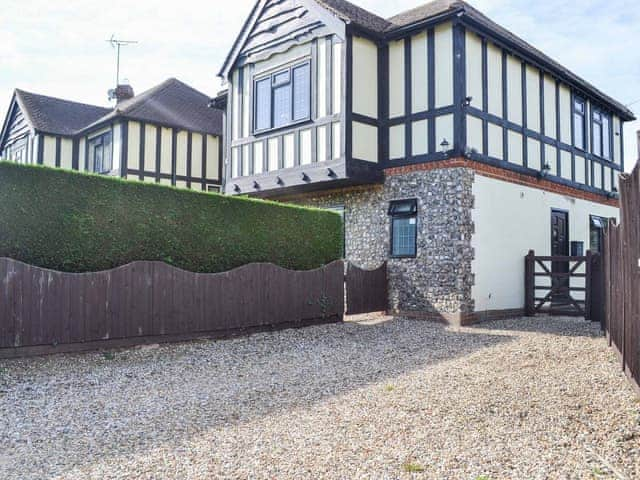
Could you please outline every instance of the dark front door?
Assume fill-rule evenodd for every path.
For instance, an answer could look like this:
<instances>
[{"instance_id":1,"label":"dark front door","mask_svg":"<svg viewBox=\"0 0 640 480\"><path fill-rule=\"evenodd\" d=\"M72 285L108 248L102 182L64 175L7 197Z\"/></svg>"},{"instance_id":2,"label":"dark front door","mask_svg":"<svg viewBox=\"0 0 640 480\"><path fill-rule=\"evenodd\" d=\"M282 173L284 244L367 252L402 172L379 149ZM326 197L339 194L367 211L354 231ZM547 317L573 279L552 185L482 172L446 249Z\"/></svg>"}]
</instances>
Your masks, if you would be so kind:
<instances>
[{"instance_id":1,"label":"dark front door","mask_svg":"<svg viewBox=\"0 0 640 480\"><path fill-rule=\"evenodd\" d=\"M556 210L552 210L551 215L551 256L569 256L569 223L568 212ZM552 274L568 274L565 276L561 275L552 277L552 284L557 293L553 295L553 303L557 305L565 304L569 295L569 261L552 261Z\"/></svg>"}]
</instances>

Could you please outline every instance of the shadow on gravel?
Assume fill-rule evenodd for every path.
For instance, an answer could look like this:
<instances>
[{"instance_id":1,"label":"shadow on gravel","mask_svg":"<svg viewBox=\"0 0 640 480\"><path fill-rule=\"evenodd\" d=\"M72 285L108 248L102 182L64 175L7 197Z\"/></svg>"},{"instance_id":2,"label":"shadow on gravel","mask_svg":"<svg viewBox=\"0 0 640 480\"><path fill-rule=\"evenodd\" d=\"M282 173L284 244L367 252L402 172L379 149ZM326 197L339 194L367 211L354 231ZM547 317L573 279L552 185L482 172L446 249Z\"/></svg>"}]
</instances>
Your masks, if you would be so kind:
<instances>
[{"instance_id":1,"label":"shadow on gravel","mask_svg":"<svg viewBox=\"0 0 640 480\"><path fill-rule=\"evenodd\" d=\"M604 332L600 328L600 324L595 322L588 321L581 317L559 317L540 315L535 317L501 320L477 323L468 328L481 331L486 330L507 330L514 333L521 332L539 333L571 337L597 337L604 336Z\"/></svg>"},{"instance_id":2,"label":"shadow on gravel","mask_svg":"<svg viewBox=\"0 0 640 480\"><path fill-rule=\"evenodd\" d=\"M484 331L488 329L519 328L517 323L497 322L459 330L424 321L394 319L375 323L344 323L255 335L231 340L205 341L113 352L73 355L0 362L0 367L9 374L0 380L0 442L10 464L21 465L21 478L44 478L69 472L72 468L119 456L134 455L161 445L172 448L209 429L243 423L280 411L295 408L307 408L328 397L343 395L372 383L385 384L406 373L513 341L513 335ZM33 444L47 457L46 464L56 466L54 471L43 472L33 460ZM563 334L560 322L541 322L544 331Z\"/></svg>"}]
</instances>

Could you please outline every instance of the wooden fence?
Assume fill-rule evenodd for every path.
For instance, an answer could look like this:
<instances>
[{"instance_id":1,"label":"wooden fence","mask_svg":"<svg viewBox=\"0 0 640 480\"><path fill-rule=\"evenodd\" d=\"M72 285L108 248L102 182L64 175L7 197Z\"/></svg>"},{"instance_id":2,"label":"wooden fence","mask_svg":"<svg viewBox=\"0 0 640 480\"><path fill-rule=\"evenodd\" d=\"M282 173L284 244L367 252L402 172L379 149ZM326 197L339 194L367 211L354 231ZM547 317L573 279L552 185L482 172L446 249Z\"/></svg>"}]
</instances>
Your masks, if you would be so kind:
<instances>
[{"instance_id":1,"label":"wooden fence","mask_svg":"<svg viewBox=\"0 0 640 480\"><path fill-rule=\"evenodd\" d=\"M622 368L640 392L640 169L637 165L632 174L620 176L620 225L616 225L615 221L610 220L605 236L603 261L605 276L604 287L606 327L607 337L610 345L616 349L620 356Z\"/></svg>"},{"instance_id":2,"label":"wooden fence","mask_svg":"<svg viewBox=\"0 0 640 480\"><path fill-rule=\"evenodd\" d=\"M346 280L347 314L360 314L387 310L388 303L387 264L385 261L380 267L374 270L365 270L358 267L348 262Z\"/></svg>"},{"instance_id":3,"label":"wooden fence","mask_svg":"<svg viewBox=\"0 0 640 480\"><path fill-rule=\"evenodd\" d=\"M552 315L583 316L588 320L603 322L603 301L601 292L603 279L601 256L588 251L586 256L536 256L534 251L530 251L525 258L525 315L530 316L540 313Z\"/></svg>"},{"instance_id":4,"label":"wooden fence","mask_svg":"<svg viewBox=\"0 0 640 480\"><path fill-rule=\"evenodd\" d=\"M63 273L31 266L6 258L0 258L0 357L89 349L104 346L122 346L140 343L192 338L205 335L222 336L253 329L293 326L341 320L344 312L344 266L341 260L319 269L310 271L290 271L271 264L250 264L225 273L199 274L184 271L160 262L136 262L108 271L81 274Z\"/></svg>"}]
</instances>

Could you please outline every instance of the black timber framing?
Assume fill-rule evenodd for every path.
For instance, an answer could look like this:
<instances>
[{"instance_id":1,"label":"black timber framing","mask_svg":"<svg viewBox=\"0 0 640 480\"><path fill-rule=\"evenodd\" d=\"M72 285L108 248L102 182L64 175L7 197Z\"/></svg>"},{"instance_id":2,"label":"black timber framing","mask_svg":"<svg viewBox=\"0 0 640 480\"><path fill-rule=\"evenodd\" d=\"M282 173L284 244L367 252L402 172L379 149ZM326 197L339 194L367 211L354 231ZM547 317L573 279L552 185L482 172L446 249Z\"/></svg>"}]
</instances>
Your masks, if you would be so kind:
<instances>
[{"instance_id":1,"label":"black timber framing","mask_svg":"<svg viewBox=\"0 0 640 480\"><path fill-rule=\"evenodd\" d=\"M161 164L162 148L162 142L161 140L162 130L160 127L156 127L156 157L155 162L156 166L155 171L155 175L156 183L160 183Z\"/></svg>"},{"instance_id":2,"label":"black timber framing","mask_svg":"<svg viewBox=\"0 0 640 480\"><path fill-rule=\"evenodd\" d=\"M530 150L538 141L540 168L554 160L556 175L549 175L548 180L605 195L602 189L589 189L591 185L575 184L575 146L560 142L560 121L556 119L556 139L545 124L545 73L557 80L559 74L529 53L512 47L499 35L482 28L464 15L458 16L446 16L388 35L381 36L352 25L347 25L342 62L345 90L343 94L343 108L339 116L342 123L342 143L347 175L350 170L350 162L359 160L352 156L353 139L352 122L356 121L364 124L378 127L378 169L439 160L465 154L477 160L532 176L541 175L537 163L530 163ZM353 85L351 36L355 34L361 35L374 42L378 48L378 120L352 111ZM435 109L435 72L434 25L452 20L453 38L454 98L451 106ZM405 95L404 99L405 115L388 119L388 91L389 65L388 42L393 39L404 39L405 71L404 83ZM411 35L427 32L428 110L415 113L412 108ZM466 107L466 31L477 33L482 41L482 108ZM487 46L490 42L501 49L502 71L502 117L489 114ZM508 75L507 59L510 54L516 58L520 66L522 121L517 124L509 120ZM454 150L447 155L438 152L438 143L435 137L436 117L452 113L454 118ZM470 113L482 121L482 152L466 153L467 135L467 117ZM405 135L404 139L405 157L399 160L389 161L389 127L404 124ZM413 137L411 129L414 121L428 120L428 154L413 155ZM489 127L492 123L502 128L503 159L489 158ZM522 165L509 163L509 134L512 130L522 135ZM571 180L560 177L562 171L561 152L569 152L572 157ZM619 166L593 156L588 152L578 152L588 163L595 162L602 169L606 167L619 170ZM530 102L539 101L539 109L534 120L528 111L531 89L539 88L539 97ZM339 40L333 35L331 42L325 42L328 75L333 63L333 44ZM333 157L332 123L326 123L327 157ZM267 138L249 138L233 144L233 148L260 140L265 141L263 159L268 162ZM282 164L279 170L251 176L252 180L265 175L275 178L286 176L289 169L282 170ZM317 125L313 121L312 133L313 155L317 154ZM333 91L326 91L327 112L333 113ZM266 186L260 193L277 195L281 188ZM334 76L327 75L327 90L333 89ZM548 145L555 147L556 159L550 159ZM299 166L299 144L296 140L296 158L295 167ZM537 75L529 75L529 65L537 70ZM312 165L320 164L322 159L313 157ZM282 135L278 133L278 142L282 151ZM234 179L234 183L244 183L245 178ZM556 84L556 105L560 102ZM556 116L560 117L560 109L556 106ZM575 86L568 82L571 92ZM319 84L312 82L312 89ZM317 79L317 71L311 77ZM318 45L317 39L311 43Z\"/></svg>"},{"instance_id":3,"label":"black timber framing","mask_svg":"<svg viewBox=\"0 0 640 480\"><path fill-rule=\"evenodd\" d=\"M378 118L378 161L380 165L388 158L389 152L389 131L383 122L388 119L389 103L389 95L388 88L383 87L388 85L389 71L388 44L378 45Z\"/></svg>"},{"instance_id":4,"label":"black timber framing","mask_svg":"<svg viewBox=\"0 0 640 480\"><path fill-rule=\"evenodd\" d=\"M353 30L347 27L346 34L346 39L342 46L341 71L341 77L340 81L342 86L341 91L341 104L342 136L341 141L342 145L341 158L344 153L344 160L346 164L346 175L349 176L349 161L352 157L352 122L353 100L353 69L351 68L353 64Z\"/></svg>"},{"instance_id":5,"label":"black timber framing","mask_svg":"<svg viewBox=\"0 0 640 480\"><path fill-rule=\"evenodd\" d=\"M201 187L203 191L206 190L206 179L208 174L207 169L207 164L206 160L208 152L207 140L206 136L202 136L202 144L201 149L202 147L201 156L202 156L201 160L202 164L201 169L202 172ZM222 161L220 156L220 158L220 164ZM222 178L220 175L219 179L221 180Z\"/></svg>"},{"instance_id":6,"label":"black timber framing","mask_svg":"<svg viewBox=\"0 0 640 480\"><path fill-rule=\"evenodd\" d=\"M126 178L127 174L128 166L128 132L129 122L125 119L121 124L121 162L120 167L121 173L121 177Z\"/></svg>"},{"instance_id":7,"label":"black timber framing","mask_svg":"<svg viewBox=\"0 0 640 480\"><path fill-rule=\"evenodd\" d=\"M192 168L192 133L187 131L187 140L186 163L186 175L188 179L187 182L187 188L191 188Z\"/></svg>"},{"instance_id":8,"label":"black timber framing","mask_svg":"<svg viewBox=\"0 0 640 480\"><path fill-rule=\"evenodd\" d=\"M75 170L79 170L79 138L73 138L72 143L72 169Z\"/></svg>"},{"instance_id":9,"label":"black timber framing","mask_svg":"<svg viewBox=\"0 0 640 480\"><path fill-rule=\"evenodd\" d=\"M37 133L36 135L38 143L37 144L37 164L39 165L43 165L44 143L45 135L40 133L40 134Z\"/></svg>"},{"instance_id":10,"label":"black timber framing","mask_svg":"<svg viewBox=\"0 0 640 480\"><path fill-rule=\"evenodd\" d=\"M55 140L55 166L60 168L61 164L61 137L56 135Z\"/></svg>"},{"instance_id":11,"label":"black timber framing","mask_svg":"<svg viewBox=\"0 0 640 480\"><path fill-rule=\"evenodd\" d=\"M503 126L503 158L508 163L508 129L515 130L532 137L531 133L536 134L541 141L541 165L548 163L551 159L546 158L545 144L554 146L556 150L556 172L561 175L561 151L568 151L572 157L572 170L571 179L575 180L575 156L585 157L585 163L591 164L595 161L604 171L604 167L608 167L616 171L623 171L622 155L624 150L622 140L620 150L621 165L617 165L613 160L609 161L603 158L594 156L590 152L577 149L572 145L563 144L560 140L560 110L559 87L561 83L567 86L572 96L576 93L588 103L602 105L603 101L585 90L564 78L562 74L547 66L540 63L528 53L515 48L494 33L463 16L457 22L479 35L483 42L489 42L493 43L502 50L503 108L503 118L508 119L506 64L506 59L510 53L523 62L523 87L522 91L523 103L523 125L526 125L527 109L525 108L527 96L526 91L526 64L538 69L541 75L540 98L541 121L540 133L519 126L514 127L512 123L508 121L507 129ZM548 137L548 133L545 129L544 112L544 90L543 81L545 73L549 75L556 81L556 139ZM523 163L528 161L527 143L528 138L523 137ZM588 167L585 171L585 184L592 185L592 171ZM616 113L609 109L604 109L612 118ZM585 113L585 121L590 121L589 115ZM573 115L571 110L571 122L573 123ZM571 131L573 136L573 124ZM602 194L602 189L598 193Z\"/></svg>"},{"instance_id":12,"label":"black timber framing","mask_svg":"<svg viewBox=\"0 0 640 480\"><path fill-rule=\"evenodd\" d=\"M545 76L544 72L539 70L539 91L540 113L540 132L543 136L547 135L545 124L546 120L545 115L545 84L544 80ZM542 169L546 162L546 148L545 144L541 143L540 146L540 168Z\"/></svg>"},{"instance_id":13,"label":"black timber framing","mask_svg":"<svg viewBox=\"0 0 640 480\"><path fill-rule=\"evenodd\" d=\"M456 20L464 25L466 28L475 32L480 36L488 39L504 51L521 59L528 64L535 67L544 72L550 74L554 79L559 79L578 95L596 104L609 104L606 98L600 98L596 92L590 92L572 80L567 78L566 74L555 66L539 59L530 51L525 50L508 39L465 15L463 15ZM621 111L613 112L619 116L624 117L628 114Z\"/></svg>"},{"instance_id":14,"label":"black timber framing","mask_svg":"<svg viewBox=\"0 0 640 480\"><path fill-rule=\"evenodd\" d=\"M413 156L412 135L412 128L413 122L411 121L412 107L412 56L412 37L406 37L404 40L404 57L405 61L404 82L404 91L405 95L404 102L405 121L404 125L405 143L404 147L405 151L405 157L407 158Z\"/></svg>"},{"instance_id":15,"label":"black timber framing","mask_svg":"<svg viewBox=\"0 0 640 480\"><path fill-rule=\"evenodd\" d=\"M427 62L428 104L428 111L432 112L435 111L435 36L433 27L427 28ZM435 117L428 122L428 153L431 154L438 152L438 147L436 139Z\"/></svg>"},{"instance_id":16,"label":"black timber framing","mask_svg":"<svg viewBox=\"0 0 640 480\"><path fill-rule=\"evenodd\" d=\"M177 138L178 130L172 127L171 132L171 177L172 179L171 183L174 187L176 185L177 163Z\"/></svg>"},{"instance_id":17,"label":"black timber framing","mask_svg":"<svg viewBox=\"0 0 640 480\"><path fill-rule=\"evenodd\" d=\"M487 42L486 38L481 38L481 51L482 59L481 57L482 79L482 110L486 115L488 112L488 93L489 89L488 82L488 61ZM489 122L485 117L482 121L482 151L483 155L487 156L489 155L488 142L488 130Z\"/></svg>"},{"instance_id":18,"label":"black timber framing","mask_svg":"<svg viewBox=\"0 0 640 480\"><path fill-rule=\"evenodd\" d=\"M612 162L601 158L571 145L562 142L555 138L549 137L531 129L527 129L520 125L496 116L492 114L486 113L479 109L469 106L468 113L481 119L485 119L494 124L501 126L508 131L514 131L534 140L541 142L541 149L546 145L552 146L561 151L565 151L586 158L590 161L598 163L610 168L619 169L619 166Z\"/></svg>"},{"instance_id":19,"label":"black timber framing","mask_svg":"<svg viewBox=\"0 0 640 480\"><path fill-rule=\"evenodd\" d=\"M466 115L467 106L466 97L466 32L465 27L460 23L454 20L453 25L453 67L454 89L453 101L454 103L454 141L453 150L456 155L465 155L467 148Z\"/></svg>"},{"instance_id":20,"label":"black timber framing","mask_svg":"<svg viewBox=\"0 0 640 480\"><path fill-rule=\"evenodd\" d=\"M527 87L527 67L526 63L522 62L521 65L521 84L522 106L522 125L525 130L528 128L528 113L527 94L528 96ZM528 167L528 139L525 135L522 138L522 144L523 166Z\"/></svg>"}]
</instances>

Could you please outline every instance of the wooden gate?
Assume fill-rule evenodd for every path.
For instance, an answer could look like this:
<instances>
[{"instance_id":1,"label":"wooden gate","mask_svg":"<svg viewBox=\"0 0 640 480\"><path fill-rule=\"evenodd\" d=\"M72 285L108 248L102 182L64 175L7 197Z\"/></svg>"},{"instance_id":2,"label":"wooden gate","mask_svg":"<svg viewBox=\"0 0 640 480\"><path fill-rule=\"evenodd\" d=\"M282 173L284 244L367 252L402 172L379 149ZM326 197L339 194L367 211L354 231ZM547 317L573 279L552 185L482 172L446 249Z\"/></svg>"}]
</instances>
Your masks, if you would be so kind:
<instances>
[{"instance_id":1,"label":"wooden gate","mask_svg":"<svg viewBox=\"0 0 640 480\"><path fill-rule=\"evenodd\" d=\"M540 313L569 316L584 316L586 320L602 321L603 312L602 303L602 272L600 256L589 251L586 256L536 256L533 250L525 258L525 314L531 316Z\"/></svg>"},{"instance_id":2,"label":"wooden gate","mask_svg":"<svg viewBox=\"0 0 640 480\"><path fill-rule=\"evenodd\" d=\"M346 313L350 315L382 311L386 311L388 307L387 266L386 262L381 265L378 269L372 270L365 270L360 268L349 262L347 266L347 272L345 281L346 285Z\"/></svg>"}]
</instances>

